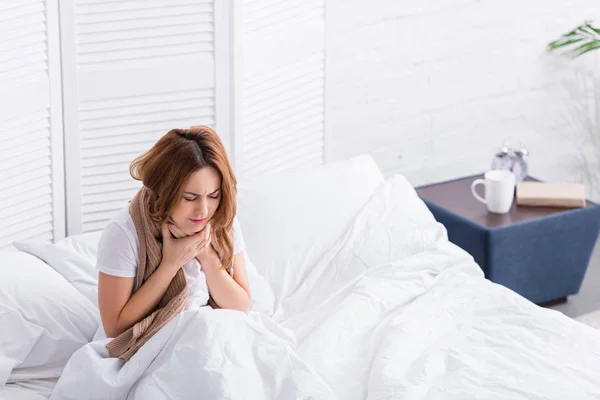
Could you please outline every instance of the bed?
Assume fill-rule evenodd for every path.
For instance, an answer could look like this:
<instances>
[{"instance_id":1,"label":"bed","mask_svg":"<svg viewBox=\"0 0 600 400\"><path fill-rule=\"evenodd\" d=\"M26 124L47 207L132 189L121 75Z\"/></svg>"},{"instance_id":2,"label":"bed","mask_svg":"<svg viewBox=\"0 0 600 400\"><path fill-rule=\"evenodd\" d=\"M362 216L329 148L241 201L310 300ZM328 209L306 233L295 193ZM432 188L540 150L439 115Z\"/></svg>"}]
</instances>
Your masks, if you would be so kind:
<instances>
[{"instance_id":1,"label":"bed","mask_svg":"<svg viewBox=\"0 0 600 400\"><path fill-rule=\"evenodd\" d=\"M435 220L407 180L399 175L384 179L371 158L363 156L306 170L257 178L239 184L238 215L247 246L248 270L253 300L249 314L206 308L185 311L172 320L126 363L107 357L104 340L94 340L99 324L96 300L95 250L99 232L73 236L57 243L31 241L14 243L19 251L0 257L0 327L11 326L0 334L0 395L7 399L48 398L59 399L112 398L142 399L193 398L263 399L600 399L600 332L549 309L539 307L510 290L486 280L471 256L448 241L445 228Z\"/></svg>"},{"instance_id":2,"label":"bed","mask_svg":"<svg viewBox=\"0 0 600 400\"><path fill-rule=\"evenodd\" d=\"M51 378L49 379L38 379L24 380L7 384L1 387L0 388L0 398L8 400L42 400L50 398L52 390L59 378Z\"/></svg>"}]
</instances>

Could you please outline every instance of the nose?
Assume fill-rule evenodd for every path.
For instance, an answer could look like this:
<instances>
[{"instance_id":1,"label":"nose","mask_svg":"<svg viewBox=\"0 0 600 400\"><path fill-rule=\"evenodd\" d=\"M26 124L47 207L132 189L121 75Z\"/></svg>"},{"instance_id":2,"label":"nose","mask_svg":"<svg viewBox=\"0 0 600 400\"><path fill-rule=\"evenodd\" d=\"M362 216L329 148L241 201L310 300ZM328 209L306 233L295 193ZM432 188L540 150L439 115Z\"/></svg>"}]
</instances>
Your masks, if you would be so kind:
<instances>
[{"instance_id":1,"label":"nose","mask_svg":"<svg viewBox=\"0 0 600 400\"><path fill-rule=\"evenodd\" d=\"M208 203L206 198L202 197L201 197L197 203L195 208L194 211L196 217L202 218L206 218L208 213Z\"/></svg>"}]
</instances>

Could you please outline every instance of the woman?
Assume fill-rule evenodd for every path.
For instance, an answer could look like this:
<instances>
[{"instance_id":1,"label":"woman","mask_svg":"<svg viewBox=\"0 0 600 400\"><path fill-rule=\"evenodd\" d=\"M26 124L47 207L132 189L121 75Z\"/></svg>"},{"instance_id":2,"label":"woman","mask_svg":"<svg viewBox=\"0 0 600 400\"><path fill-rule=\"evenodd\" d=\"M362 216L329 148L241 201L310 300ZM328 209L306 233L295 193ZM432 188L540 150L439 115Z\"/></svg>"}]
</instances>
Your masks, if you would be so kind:
<instances>
[{"instance_id":1,"label":"woman","mask_svg":"<svg viewBox=\"0 0 600 400\"><path fill-rule=\"evenodd\" d=\"M243 254L244 242L236 216L236 180L219 137L211 128L201 126L188 129L173 129L161 138L150 150L133 161L129 170L134 179L143 181L143 186L128 206L121 210L104 229L99 243L97 267L99 271L98 298L102 323L106 336L116 339L107 345L110 355L128 359L146 341L181 310L208 305L247 312L250 302L250 292Z\"/></svg>"}]
</instances>

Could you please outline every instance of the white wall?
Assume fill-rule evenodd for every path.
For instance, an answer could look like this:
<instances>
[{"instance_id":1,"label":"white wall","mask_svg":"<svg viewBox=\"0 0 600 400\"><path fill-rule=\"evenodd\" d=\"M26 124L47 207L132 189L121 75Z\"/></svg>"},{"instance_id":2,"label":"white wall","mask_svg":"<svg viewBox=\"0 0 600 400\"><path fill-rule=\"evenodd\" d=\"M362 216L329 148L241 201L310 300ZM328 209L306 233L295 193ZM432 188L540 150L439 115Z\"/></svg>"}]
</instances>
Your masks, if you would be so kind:
<instances>
[{"instance_id":1,"label":"white wall","mask_svg":"<svg viewBox=\"0 0 600 400\"><path fill-rule=\"evenodd\" d=\"M589 0L491 0L473 1L461 0L397 1L393 0L351 1L333 0L326 2L327 64L326 87L327 105L326 126L330 138L328 152L331 159L339 159L369 151L386 173L401 172L417 185L479 172L489 167L494 151L507 136L518 137L531 150L530 169L532 174L545 179L576 181L583 179L585 170L581 151L586 145L587 133L582 119L575 114L585 106L581 86L574 83L575 72L586 60L574 62L545 53L545 44L583 21L600 15L600 2Z\"/></svg>"}]
</instances>

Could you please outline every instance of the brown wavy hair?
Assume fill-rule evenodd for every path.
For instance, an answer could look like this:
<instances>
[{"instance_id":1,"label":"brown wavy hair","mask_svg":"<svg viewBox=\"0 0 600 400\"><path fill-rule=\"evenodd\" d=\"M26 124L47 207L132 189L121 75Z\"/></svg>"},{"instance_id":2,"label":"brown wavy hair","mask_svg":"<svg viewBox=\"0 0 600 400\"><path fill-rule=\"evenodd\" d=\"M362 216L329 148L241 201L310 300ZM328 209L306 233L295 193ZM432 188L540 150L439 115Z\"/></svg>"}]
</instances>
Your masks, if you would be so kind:
<instances>
[{"instance_id":1,"label":"brown wavy hair","mask_svg":"<svg viewBox=\"0 0 600 400\"><path fill-rule=\"evenodd\" d=\"M210 166L216 169L221 177L221 197L219 205L210 221L212 229L211 243L222 260L221 269L231 266L233 258L233 246L232 231L233 221L236 214L236 202L237 182L221 140L214 130L205 126L195 126L189 129L172 129L157 141L150 150L135 159L130 166L130 173L133 178L142 182L150 194L144 210L158 226L169 220L170 213L182 194L183 184L190 175L203 167Z\"/></svg>"}]
</instances>

